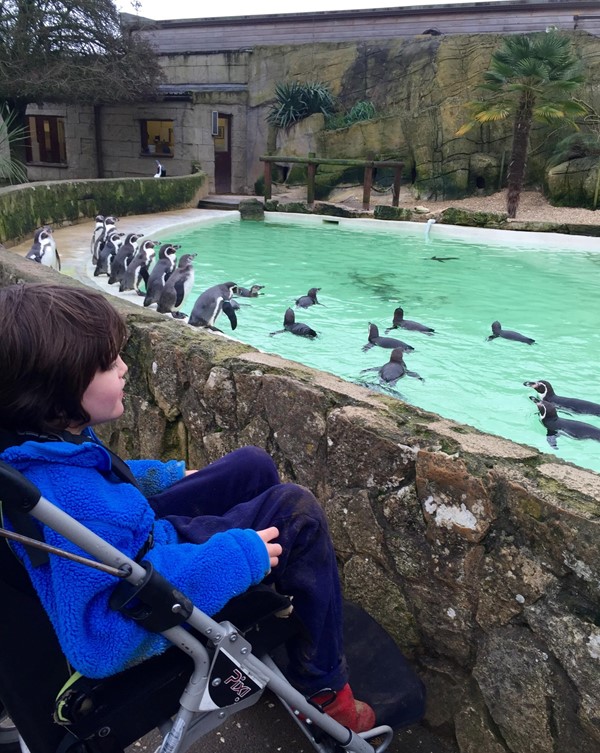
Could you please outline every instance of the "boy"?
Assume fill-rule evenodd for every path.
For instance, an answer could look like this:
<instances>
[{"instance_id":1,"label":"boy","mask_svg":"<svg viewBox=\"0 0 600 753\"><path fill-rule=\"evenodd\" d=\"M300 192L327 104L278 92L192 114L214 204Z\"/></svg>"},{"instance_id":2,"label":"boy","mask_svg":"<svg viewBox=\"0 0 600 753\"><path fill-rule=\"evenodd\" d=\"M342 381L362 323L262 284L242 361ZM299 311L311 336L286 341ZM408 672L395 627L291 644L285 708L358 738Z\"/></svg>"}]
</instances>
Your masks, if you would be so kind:
<instances>
[{"instance_id":1,"label":"boy","mask_svg":"<svg viewBox=\"0 0 600 753\"><path fill-rule=\"evenodd\" d=\"M355 700L348 684L342 637L340 588L334 552L321 506L306 488L281 482L272 459L258 447L243 447L198 471L186 471L182 462L147 460L124 462L99 442L91 427L118 418L123 412L123 392L127 367L119 354L127 336L124 321L102 295L87 289L58 285L18 284L0 290L0 459L14 466L38 486L44 496L129 556L150 560L157 570L210 615L217 613L229 599L266 578L281 592L293 596L296 613L307 629L289 646L290 664L287 677L301 692L318 702L327 698L326 687L336 690L335 700L324 708L329 715L358 733L374 727L375 714L367 704ZM63 558L50 556L49 563L33 568L22 546L13 545L23 563L58 636L63 651L75 669L91 677L108 676L166 649L168 642L162 635L150 633L108 606L116 578ZM78 548L45 526L43 536L48 543L72 551Z\"/></svg>"}]
</instances>

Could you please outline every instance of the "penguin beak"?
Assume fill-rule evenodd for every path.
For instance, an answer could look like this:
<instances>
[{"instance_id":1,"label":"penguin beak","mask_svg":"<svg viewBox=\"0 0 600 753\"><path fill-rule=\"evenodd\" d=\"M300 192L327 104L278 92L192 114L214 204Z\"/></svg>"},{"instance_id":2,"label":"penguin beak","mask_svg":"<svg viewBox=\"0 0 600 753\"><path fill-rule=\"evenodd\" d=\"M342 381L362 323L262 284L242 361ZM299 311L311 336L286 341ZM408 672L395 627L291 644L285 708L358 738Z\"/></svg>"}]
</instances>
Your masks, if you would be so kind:
<instances>
[{"instance_id":1,"label":"penguin beak","mask_svg":"<svg viewBox=\"0 0 600 753\"><path fill-rule=\"evenodd\" d=\"M529 399L537 405L540 403L540 398L534 395L529 395Z\"/></svg>"}]
</instances>

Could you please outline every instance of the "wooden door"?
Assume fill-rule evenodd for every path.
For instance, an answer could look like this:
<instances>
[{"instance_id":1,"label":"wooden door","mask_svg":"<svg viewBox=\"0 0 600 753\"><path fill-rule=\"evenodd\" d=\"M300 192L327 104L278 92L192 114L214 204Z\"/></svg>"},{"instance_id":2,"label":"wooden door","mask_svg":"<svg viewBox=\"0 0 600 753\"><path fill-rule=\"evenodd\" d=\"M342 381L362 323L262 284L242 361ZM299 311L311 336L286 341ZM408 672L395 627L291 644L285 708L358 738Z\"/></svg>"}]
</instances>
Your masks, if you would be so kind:
<instances>
[{"instance_id":1,"label":"wooden door","mask_svg":"<svg viewBox=\"0 0 600 753\"><path fill-rule=\"evenodd\" d=\"M218 132L214 139L215 165L215 193L220 194L226 194L231 193L231 132L232 116L219 113L218 118Z\"/></svg>"}]
</instances>

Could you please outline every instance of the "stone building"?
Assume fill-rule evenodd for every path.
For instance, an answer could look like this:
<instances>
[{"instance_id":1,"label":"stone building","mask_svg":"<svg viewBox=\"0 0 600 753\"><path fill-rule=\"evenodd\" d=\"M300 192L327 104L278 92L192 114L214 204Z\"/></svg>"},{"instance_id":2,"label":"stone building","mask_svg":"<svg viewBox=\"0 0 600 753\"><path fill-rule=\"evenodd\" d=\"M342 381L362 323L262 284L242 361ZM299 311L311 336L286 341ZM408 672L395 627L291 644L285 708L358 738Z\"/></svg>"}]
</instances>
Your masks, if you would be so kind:
<instances>
[{"instance_id":1,"label":"stone building","mask_svg":"<svg viewBox=\"0 0 600 753\"><path fill-rule=\"evenodd\" d=\"M28 157L31 180L155 175L157 158L170 176L188 174L198 165L209 177L210 190L219 193L250 193L262 170L259 155L276 150L275 137L264 120L274 96L275 83L288 80L320 81L328 85L343 107L364 99L374 102L379 116L368 134L360 128L340 136L349 157L361 157L367 148L383 157L402 156L414 174L428 180L447 162L450 171L464 174L459 187L473 179L468 162L455 156L465 152L465 142L450 138L464 116L463 108L500 35L544 30L552 26L572 33L578 38L600 44L600 12L594 0L519 1L515 2L483 2L466 5L420 6L397 8L168 21L153 21L123 13L121 22L134 34L148 35L155 47L166 76L159 101L130 105L85 106L53 104L31 105L28 110L32 138ZM335 137L319 141L319 153L340 149ZM500 131L495 140L500 146L510 135ZM475 154L485 150L471 143L466 151ZM412 112L413 128L404 116ZM452 65L458 73L448 79Z\"/></svg>"}]
</instances>

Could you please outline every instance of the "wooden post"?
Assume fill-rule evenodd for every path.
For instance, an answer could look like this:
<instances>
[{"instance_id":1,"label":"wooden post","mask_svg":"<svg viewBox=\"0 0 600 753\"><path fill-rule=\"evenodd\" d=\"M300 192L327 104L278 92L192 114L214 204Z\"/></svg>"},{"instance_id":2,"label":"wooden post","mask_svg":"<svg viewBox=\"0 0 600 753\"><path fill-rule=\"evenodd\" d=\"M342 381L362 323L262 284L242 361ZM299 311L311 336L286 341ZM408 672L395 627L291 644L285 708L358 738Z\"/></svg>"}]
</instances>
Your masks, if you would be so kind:
<instances>
[{"instance_id":1,"label":"wooden post","mask_svg":"<svg viewBox=\"0 0 600 753\"><path fill-rule=\"evenodd\" d=\"M401 181L401 177L403 166L396 166L394 176L393 191L393 195L392 206L397 207L399 206L400 188Z\"/></svg>"},{"instance_id":2,"label":"wooden post","mask_svg":"<svg viewBox=\"0 0 600 753\"><path fill-rule=\"evenodd\" d=\"M364 172L363 197L363 210L369 210L370 206L370 195L372 186L373 172L373 168L372 164L370 165L365 165Z\"/></svg>"},{"instance_id":3,"label":"wooden post","mask_svg":"<svg viewBox=\"0 0 600 753\"><path fill-rule=\"evenodd\" d=\"M270 200L272 196L272 163L269 161L264 161L264 197L265 201Z\"/></svg>"},{"instance_id":4,"label":"wooden post","mask_svg":"<svg viewBox=\"0 0 600 753\"><path fill-rule=\"evenodd\" d=\"M307 167L307 203L310 207L314 204L315 194L315 177L316 173L317 165L316 163L308 162ZM309 153L309 159L316 157L315 153Z\"/></svg>"}]
</instances>

